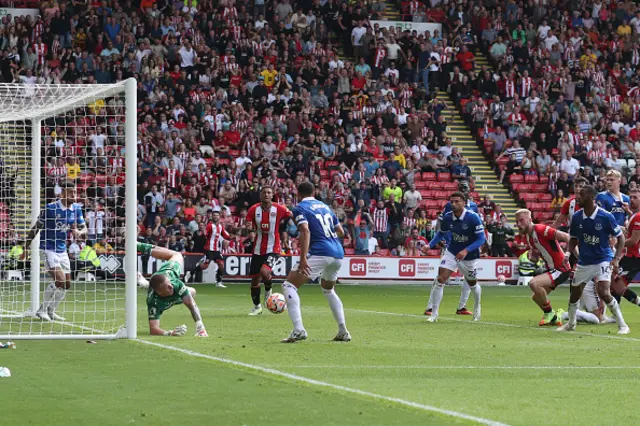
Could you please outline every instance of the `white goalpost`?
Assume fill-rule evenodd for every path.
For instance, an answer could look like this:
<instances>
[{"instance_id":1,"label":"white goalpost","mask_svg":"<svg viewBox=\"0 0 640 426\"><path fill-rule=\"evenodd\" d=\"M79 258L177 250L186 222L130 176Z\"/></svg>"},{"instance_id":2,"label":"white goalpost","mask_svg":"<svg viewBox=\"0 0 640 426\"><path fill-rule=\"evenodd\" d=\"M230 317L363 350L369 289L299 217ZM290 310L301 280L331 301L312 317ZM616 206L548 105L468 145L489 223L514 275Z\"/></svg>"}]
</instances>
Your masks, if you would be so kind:
<instances>
[{"instance_id":1,"label":"white goalpost","mask_svg":"<svg viewBox=\"0 0 640 426\"><path fill-rule=\"evenodd\" d=\"M33 339L88 339L137 338L137 220L138 212L137 189L137 81L132 79L109 85L19 84L0 84L0 340ZM86 234L74 232L79 223L48 231L46 225L32 241L28 251L21 247L33 226L43 217L54 217L49 221L57 225L57 208L68 208L60 198L66 185L77 189L75 212L81 211L86 225ZM70 272L71 282L67 290L57 289L48 273L58 255L63 259L68 256L69 262L53 266ZM44 317L35 313L48 312ZM59 235L67 235L62 242Z\"/></svg>"}]
</instances>

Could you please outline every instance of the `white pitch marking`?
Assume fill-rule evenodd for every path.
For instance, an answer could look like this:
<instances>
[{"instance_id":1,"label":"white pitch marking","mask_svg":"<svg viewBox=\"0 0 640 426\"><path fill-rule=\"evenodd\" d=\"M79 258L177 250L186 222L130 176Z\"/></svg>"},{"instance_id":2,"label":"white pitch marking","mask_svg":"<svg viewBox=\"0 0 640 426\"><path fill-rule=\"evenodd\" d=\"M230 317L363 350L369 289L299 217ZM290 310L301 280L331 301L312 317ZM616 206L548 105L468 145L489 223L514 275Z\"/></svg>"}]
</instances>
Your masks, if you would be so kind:
<instances>
[{"instance_id":1,"label":"white pitch marking","mask_svg":"<svg viewBox=\"0 0 640 426\"><path fill-rule=\"evenodd\" d=\"M640 366L431 366L419 365L415 366L399 365L307 365L296 365L276 366L269 366L269 368L277 368L281 367L307 369L388 369L392 370L399 369L409 369L414 370L418 369L429 370L519 370L599 370L619 369L623 370L634 369L640 369Z\"/></svg>"},{"instance_id":2,"label":"white pitch marking","mask_svg":"<svg viewBox=\"0 0 640 426\"><path fill-rule=\"evenodd\" d=\"M442 320L467 323L473 326L488 325L524 329L529 330L550 331L554 331L556 328L548 327L532 327L505 323L480 321L476 322L460 319L441 316L437 319ZM613 335L574 331L569 333L564 333L565 336L578 335L589 336L602 338L640 342L640 338L627 337L623 336ZM350 309L346 308L345 311L391 316L417 318L427 318L424 315L406 314L390 312L356 309Z\"/></svg>"},{"instance_id":3,"label":"white pitch marking","mask_svg":"<svg viewBox=\"0 0 640 426\"><path fill-rule=\"evenodd\" d=\"M201 358L226 364L261 372L295 381L348 393L391 402L428 412L438 413L452 417L475 422L481 424L495 426L506 426L506 424L492 420L465 414L428 405L421 404L406 400L373 393L354 388L338 385L293 374L271 368L204 354L186 349L142 339L136 339L137 342L177 352L193 357Z\"/></svg>"}]
</instances>

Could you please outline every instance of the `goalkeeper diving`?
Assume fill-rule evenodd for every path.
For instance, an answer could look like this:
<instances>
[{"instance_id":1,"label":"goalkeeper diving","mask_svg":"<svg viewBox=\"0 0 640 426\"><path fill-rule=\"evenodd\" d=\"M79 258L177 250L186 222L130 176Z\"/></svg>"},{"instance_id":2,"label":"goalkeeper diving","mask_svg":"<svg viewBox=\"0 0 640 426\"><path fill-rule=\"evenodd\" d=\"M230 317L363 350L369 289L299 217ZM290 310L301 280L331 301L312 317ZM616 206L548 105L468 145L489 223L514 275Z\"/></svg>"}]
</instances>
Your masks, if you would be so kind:
<instances>
[{"instance_id":1,"label":"goalkeeper diving","mask_svg":"<svg viewBox=\"0 0 640 426\"><path fill-rule=\"evenodd\" d=\"M182 254L168 249L154 246L150 244L138 243L137 250L145 255L149 255L165 262L160 268L149 280L149 288L147 298L147 303L150 334L166 336L184 336L187 331L187 325L179 325L170 331L160 328L160 318L163 313L174 305L184 304L189 310L195 323L197 337L208 337L199 309L194 298L196 293L195 289L186 285L180 278L184 269L184 260Z\"/></svg>"}]
</instances>

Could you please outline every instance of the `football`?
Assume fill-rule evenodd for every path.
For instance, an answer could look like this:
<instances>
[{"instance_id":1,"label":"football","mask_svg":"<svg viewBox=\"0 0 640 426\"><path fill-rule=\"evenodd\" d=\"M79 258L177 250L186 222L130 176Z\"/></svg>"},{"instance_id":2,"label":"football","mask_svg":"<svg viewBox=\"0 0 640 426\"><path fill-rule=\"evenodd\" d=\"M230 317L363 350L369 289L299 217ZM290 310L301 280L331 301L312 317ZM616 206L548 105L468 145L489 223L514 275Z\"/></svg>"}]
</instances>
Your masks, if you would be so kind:
<instances>
[{"instance_id":1,"label":"football","mask_svg":"<svg viewBox=\"0 0 640 426\"><path fill-rule=\"evenodd\" d=\"M266 306L268 310L275 314L283 313L286 309L286 300L284 295L279 293L274 293L266 300Z\"/></svg>"},{"instance_id":2,"label":"football","mask_svg":"<svg viewBox=\"0 0 640 426\"><path fill-rule=\"evenodd\" d=\"M497 278L498 283L505 283L506 279L504 275L498 275Z\"/></svg>"}]
</instances>

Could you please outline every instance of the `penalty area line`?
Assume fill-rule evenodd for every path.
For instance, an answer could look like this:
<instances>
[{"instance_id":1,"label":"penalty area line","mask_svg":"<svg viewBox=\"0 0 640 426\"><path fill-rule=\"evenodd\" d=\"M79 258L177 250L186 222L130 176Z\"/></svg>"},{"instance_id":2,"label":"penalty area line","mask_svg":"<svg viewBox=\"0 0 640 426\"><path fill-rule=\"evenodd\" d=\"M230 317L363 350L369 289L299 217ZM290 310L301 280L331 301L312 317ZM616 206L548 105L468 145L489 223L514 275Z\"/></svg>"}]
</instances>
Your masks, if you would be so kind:
<instances>
[{"instance_id":1,"label":"penalty area line","mask_svg":"<svg viewBox=\"0 0 640 426\"><path fill-rule=\"evenodd\" d=\"M159 343L143 339L135 339L136 342L168 350L178 352L188 356L205 359L237 367L241 367L247 369L279 377L306 384L342 392L390 402L427 412L432 412L485 425L498 426L506 426L506 424L492 420L474 416L450 410L443 409L398 398L378 394L344 386L330 383L293 374L267 367L247 363L230 359L213 356L174 346Z\"/></svg>"},{"instance_id":2,"label":"penalty area line","mask_svg":"<svg viewBox=\"0 0 640 426\"><path fill-rule=\"evenodd\" d=\"M466 323L472 326L480 326L484 325L489 326L496 326L529 330L536 331L555 331L555 328L525 326L521 325L495 322L479 321L475 322L461 319L440 316L437 320L449 321L453 322ZM588 336L602 338L606 339L623 340L636 342L640 342L640 338L636 338L623 336L574 331L562 333L562 334L567 336L576 335ZM426 316L422 315L368 310L345 308L345 311L359 313L380 315L415 318L427 318Z\"/></svg>"}]
</instances>

